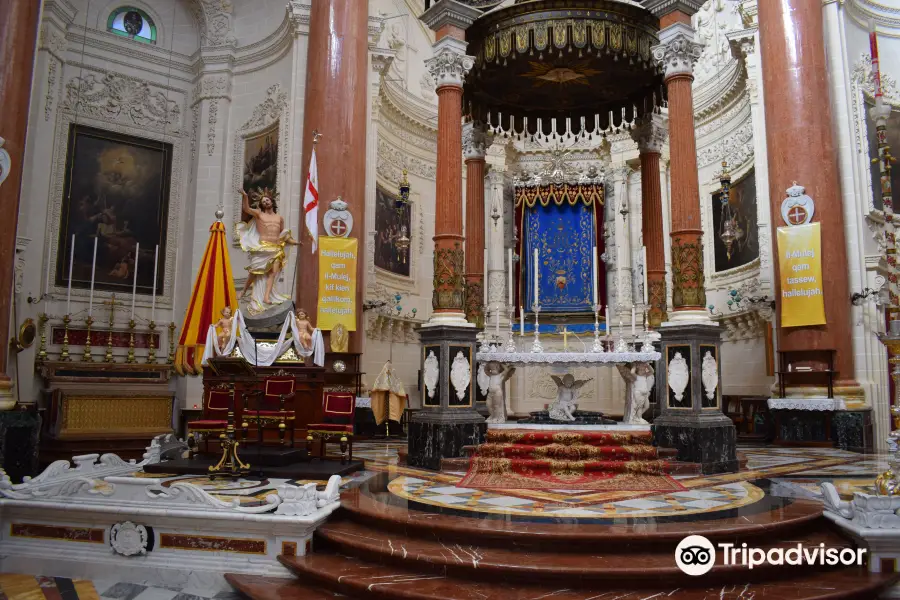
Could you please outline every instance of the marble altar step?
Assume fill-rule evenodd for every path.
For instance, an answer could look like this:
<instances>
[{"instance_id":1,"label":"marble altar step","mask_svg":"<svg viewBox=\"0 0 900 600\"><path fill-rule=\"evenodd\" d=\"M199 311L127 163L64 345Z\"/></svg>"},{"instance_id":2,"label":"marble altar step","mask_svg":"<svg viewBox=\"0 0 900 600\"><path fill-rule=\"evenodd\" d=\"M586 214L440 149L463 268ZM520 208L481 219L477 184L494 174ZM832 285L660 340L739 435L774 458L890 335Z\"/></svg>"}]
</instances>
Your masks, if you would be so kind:
<instances>
[{"instance_id":1,"label":"marble altar step","mask_svg":"<svg viewBox=\"0 0 900 600\"><path fill-rule=\"evenodd\" d=\"M443 458L441 462L441 472L447 472L464 473L468 471L470 464L470 458L464 457L462 458ZM701 474L701 465L694 463L688 463L669 460L670 469L666 472L671 475L697 475ZM677 450L671 449L661 449L660 455L663 456L663 451L665 451L667 456L673 456L677 454Z\"/></svg>"},{"instance_id":2,"label":"marble altar step","mask_svg":"<svg viewBox=\"0 0 900 600\"><path fill-rule=\"evenodd\" d=\"M567 583L553 582L549 584L531 583L513 580L501 581L483 581L458 578L452 575L371 563L357 558L326 552L317 552L303 557L280 557L280 561L298 576L297 595L292 594L290 586L279 585L277 598L297 600L317 597L304 595L309 584L318 585L353 598L371 598L415 600L534 600L540 598L551 598L555 600L584 600L588 598L614 598L618 600L644 600L657 597L669 600L698 600L715 598L719 600L744 600L748 598L770 598L782 600L872 600L878 593L896 579L896 575L868 574L861 568L847 568L821 572L796 570L797 575L789 579L758 583L703 583L702 578L695 578L694 587L674 586L655 581L651 569L646 570L642 588L623 587L605 582L583 586L579 580L570 578ZM245 592L252 600L273 600L273 592L264 592L257 587L251 593Z\"/></svg>"},{"instance_id":3,"label":"marble altar step","mask_svg":"<svg viewBox=\"0 0 900 600\"><path fill-rule=\"evenodd\" d=\"M679 570L674 561L675 544L597 544L591 548L571 549L564 546L542 545L540 549L509 544L502 546L480 544L477 538L461 543L435 536L431 538L380 531L358 522L340 519L321 526L316 532L317 552L323 549L338 555L350 556L373 563L456 577L462 580L558 582L559 587L564 587L575 577L580 584L605 582L624 587L638 587L645 582L650 570L655 581L685 586L691 585L697 580ZM756 542L758 547L764 550L793 548L801 541L806 547L853 548L852 544L824 522L794 532L787 541ZM740 581L744 583L771 580L786 576L792 567L761 565L751 570L741 565L718 565L703 577L705 583ZM738 546L745 540L738 536L730 540ZM809 572L817 567L803 567Z\"/></svg>"}]
</instances>

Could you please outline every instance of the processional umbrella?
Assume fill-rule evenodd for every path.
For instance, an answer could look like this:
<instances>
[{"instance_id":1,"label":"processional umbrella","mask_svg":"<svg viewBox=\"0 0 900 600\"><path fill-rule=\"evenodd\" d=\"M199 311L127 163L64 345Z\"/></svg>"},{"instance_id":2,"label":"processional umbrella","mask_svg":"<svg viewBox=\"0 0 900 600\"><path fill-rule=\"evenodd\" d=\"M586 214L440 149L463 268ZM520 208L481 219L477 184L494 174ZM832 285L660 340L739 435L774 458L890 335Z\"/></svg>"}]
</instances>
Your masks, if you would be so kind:
<instances>
[{"instance_id":1,"label":"processional umbrella","mask_svg":"<svg viewBox=\"0 0 900 600\"><path fill-rule=\"evenodd\" d=\"M464 81L464 111L470 119L489 125L495 132L519 136L552 133L554 120L556 133L575 135L603 134L624 126L660 108L666 99L662 73L650 50L658 43L659 21L652 13L637 3L625 0L517 0L514 4L490 8L466 30L467 54L474 56L476 62ZM482 8L491 3L462 0L466 4Z\"/></svg>"},{"instance_id":2,"label":"processional umbrella","mask_svg":"<svg viewBox=\"0 0 900 600\"><path fill-rule=\"evenodd\" d=\"M227 306L234 312L238 305L234 282L228 253L225 227L221 221L217 219L210 228L210 235L199 271L195 280L191 297L185 316L174 364L176 372L180 375L197 375L202 372L201 361L204 353L206 337L211 324L217 321L222 310Z\"/></svg>"}]
</instances>

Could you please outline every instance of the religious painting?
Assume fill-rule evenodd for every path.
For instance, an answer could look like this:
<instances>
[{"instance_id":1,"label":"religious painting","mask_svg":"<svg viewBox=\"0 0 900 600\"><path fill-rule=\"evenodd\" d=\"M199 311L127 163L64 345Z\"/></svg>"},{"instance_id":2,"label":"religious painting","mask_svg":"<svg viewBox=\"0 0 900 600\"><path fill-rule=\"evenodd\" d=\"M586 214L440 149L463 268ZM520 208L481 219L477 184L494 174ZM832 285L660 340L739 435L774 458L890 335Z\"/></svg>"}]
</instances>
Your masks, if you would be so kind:
<instances>
[{"instance_id":1,"label":"religious painting","mask_svg":"<svg viewBox=\"0 0 900 600\"><path fill-rule=\"evenodd\" d=\"M711 195L714 231L713 240L716 272L726 271L748 264L759 257L759 247L757 225L757 200L755 174L752 168L749 173L739 180L732 183L729 198L725 200L720 190Z\"/></svg>"},{"instance_id":2,"label":"religious painting","mask_svg":"<svg viewBox=\"0 0 900 600\"><path fill-rule=\"evenodd\" d=\"M155 250L159 247L156 289L158 294L162 294L165 265L172 154L171 144L74 124L69 131L55 281L58 286L68 286L70 257L72 260L72 288L90 288L94 241L98 240L94 289L131 294L135 270L137 270L137 294L152 294ZM70 256L74 235L74 257Z\"/></svg>"},{"instance_id":3,"label":"religious painting","mask_svg":"<svg viewBox=\"0 0 900 600\"><path fill-rule=\"evenodd\" d=\"M397 196L388 192L379 186L376 186L375 227L375 246L374 263L376 267L398 275L410 277L410 249L401 250L396 243L397 239L403 236L409 237L411 220L409 206L400 212L396 207Z\"/></svg>"},{"instance_id":4,"label":"religious painting","mask_svg":"<svg viewBox=\"0 0 900 600\"><path fill-rule=\"evenodd\" d=\"M257 135L244 139L243 188L248 194L252 191L266 188L275 192L277 184L277 178L279 147L279 125L277 121L267 130Z\"/></svg>"},{"instance_id":5,"label":"religious painting","mask_svg":"<svg viewBox=\"0 0 900 600\"><path fill-rule=\"evenodd\" d=\"M883 202L882 198L880 166L878 160L878 143L876 135L876 125L870 114L871 104L865 103L865 111L869 153L869 157L877 162L871 162L869 166L874 206L875 210L883 210ZM893 153L900 153L900 111L893 110L887 122L886 139ZM900 168L895 164L891 174L891 190L900 190Z\"/></svg>"},{"instance_id":6,"label":"religious painting","mask_svg":"<svg viewBox=\"0 0 900 600\"><path fill-rule=\"evenodd\" d=\"M525 259L528 266L522 282L525 292L526 310L534 304L536 283L538 300L543 312L567 313L592 312L592 260L593 248L596 243L595 204L579 201L573 203L565 202L559 203L551 202L544 206L538 203L524 209L523 215L525 236ZM538 257L535 265L535 249Z\"/></svg>"}]
</instances>

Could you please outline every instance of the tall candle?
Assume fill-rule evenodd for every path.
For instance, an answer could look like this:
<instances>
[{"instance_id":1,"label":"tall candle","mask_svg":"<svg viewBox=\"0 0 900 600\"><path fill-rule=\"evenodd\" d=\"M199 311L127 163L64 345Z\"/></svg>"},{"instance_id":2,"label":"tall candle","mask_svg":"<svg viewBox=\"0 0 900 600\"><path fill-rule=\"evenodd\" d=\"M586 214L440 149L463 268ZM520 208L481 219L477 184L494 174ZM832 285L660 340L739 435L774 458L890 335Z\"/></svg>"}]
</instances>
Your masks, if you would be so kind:
<instances>
[{"instance_id":1,"label":"tall candle","mask_svg":"<svg viewBox=\"0 0 900 600\"><path fill-rule=\"evenodd\" d=\"M635 307L633 303L631 311L631 332L632 336L634 336L636 332L636 316Z\"/></svg>"},{"instance_id":2,"label":"tall candle","mask_svg":"<svg viewBox=\"0 0 900 600\"><path fill-rule=\"evenodd\" d=\"M139 242L137 242L135 249L134 262L133 285L132 295L131 314L131 320L134 320L135 312L135 305L136 287L138 272L139 250Z\"/></svg>"},{"instance_id":3,"label":"tall candle","mask_svg":"<svg viewBox=\"0 0 900 600\"><path fill-rule=\"evenodd\" d=\"M151 318L151 322L155 321L156 288L157 280L158 257L159 249L159 245L157 244L155 249L155 253L153 275L152 289Z\"/></svg>"},{"instance_id":4,"label":"tall candle","mask_svg":"<svg viewBox=\"0 0 900 600\"><path fill-rule=\"evenodd\" d=\"M71 307L70 309L71 299L72 282L73 272L74 257L75 245L75 235L73 234L71 239L70 260L68 278L67 299L67 303L66 314L69 315L71 314Z\"/></svg>"},{"instance_id":5,"label":"tall candle","mask_svg":"<svg viewBox=\"0 0 900 600\"><path fill-rule=\"evenodd\" d=\"M88 317L92 317L92 310L93 300L95 281L95 274L97 253L98 239L96 236L94 239L93 253L90 288Z\"/></svg>"},{"instance_id":6,"label":"tall candle","mask_svg":"<svg viewBox=\"0 0 900 600\"><path fill-rule=\"evenodd\" d=\"M596 306L598 303L598 264L597 247L593 245L592 258L592 300L593 298L592 306Z\"/></svg>"},{"instance_id":7,"label":"tall candle","mask_svg":"<svg viewBox=\"0 0 900 600\"><path fill-rule=\"evenodd\" d=\"M521 304L519 307L520 335L520 337L525 335L524 334L524 328L525 324L524 313L524 308Z\"/></svg>"},{"instance_id":8,"label":"tall candle","mask_svg":"<svg viewBox=\"0 0 900 600\"><path fill-rule=\"evenodd\" d=\"M511 308L513 305L513 251L510 247L508 250L508 304Z\"/></svg>"},{"instance_id":9,"label":"tall candle","mask_svg":"<svg viewBox=\"0 0 900 600\"><path fill-rule=\"evenodd\" d=\"M539 256L538 250L536 247L533 252L534 259L533 260L534 265L533 266L534 292L534 304L539 306L539 262L538 264Z\"/></svg>"},{"instance_id":10,"label":"tall candle","mask_svg":"<svg viewBox=\"0 0 900 600\"><path fill-rule=\"evenodd\" d=\"M48 314L48 307L50 284L50 264L53 240L52 236L48 236L47 262L45 264L45 276L44 299L44 315Z\"/></svg>"},{"instance_id":11,"label":"tall candle","mask_svg":"<svg viewBox=\"0 0 900 600\"><path fill-rule=\"evenodd\" d=\"M880 75L880 63L878 54L877 37L874 20L869 19L869 36L871 59L871 70L873 75L874 91L875 103L880 105L883 101L883 94Z\"/></svg>"},{"instance_id":12,"label":"tall candle","mask_svg":"<svg viewBox=\"0 0 900 600\"><path fill-rule=\"evenodd\" d=\"M500 333L500 310L499 305L498 305L494 313L495 321L495 331L497 336L499 337Z\"/></svg>"},{"instance_id":13,"label":"tall candle","mask_svg":"<svg viewBox=\"0 0 900 600\"><path fill-rule=\"evenodd\" d=\"M610 326L611 324L609 316L609 305L607 305L605 309L605 324L606 336L608 337L610 333Z\"/></svg>"},{"instance_id":14,"label":"tall candle","mask_svg":"<svg viewBox=\"0 0 900 600\"><path fill-rule=\"evenodd\" d=\"M647 249L645 245L642 248L643 272L644 283L643 288L643 301L645 306L648 305L648 274L647 253Z\"/></svg>"},{"instance_id":15,"label":"tall candle","mask_svg":"<svg viewBox=\"0 0 900 600\"><path fill-rule=\"evenodd\" d=\"M177 295L176 295L178 275L178 268L177 253L176 255L174 265L174 270L172 284L172 322L175 322L176 316L176 301Z\"/></svg>"},{"instance_id":16,"label":"tall candle","mask_svg":"<svg viewBox=\"0 0 900 600\"><path fill-rule=\"evenodd\" d=\"M486 312L484 316L487 316L488 297L488 284L489 280L488 273L488 255L486 247L484 251L483 272L483 303Z\"/></svg>"}]
</instances>

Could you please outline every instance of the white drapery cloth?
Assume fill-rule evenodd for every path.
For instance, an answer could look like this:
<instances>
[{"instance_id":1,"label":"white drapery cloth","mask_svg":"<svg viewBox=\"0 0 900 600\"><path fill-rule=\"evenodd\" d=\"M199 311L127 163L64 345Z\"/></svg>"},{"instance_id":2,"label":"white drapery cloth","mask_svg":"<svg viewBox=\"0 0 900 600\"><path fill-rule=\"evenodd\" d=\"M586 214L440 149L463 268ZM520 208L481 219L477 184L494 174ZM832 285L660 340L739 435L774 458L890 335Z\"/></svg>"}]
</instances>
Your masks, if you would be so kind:
<instances>
[{"instance_id":1,"label":"white drapery cloth","mask_svg":"<svg viewBox=\"0 0 900 600\"><path fill-rule=\"evenodd\" d=\"M312 355L314 364L318 366L324 366L324 341L321 332L318 328L313 331L312 338L312 348L307 350L299 342L299 338L292 312L287 314L279 336L274 345L258 345L246 328L242 314L239 309L233 317L230 337L224 349L219 350L215 325L210 325L207 335L202 364L206 365L209 358L220 356L229 356L234 350L236 344L242 355L249 364L256 366L271 366L289 347L293 346L298 355L305 358ZM291 337L287 338L290 330Z\"/></svg>"},{"instance_id":2,"label":"white drapery cloth","mask_svg":"<svg viewBox=\"0 0 900 600\"><path fill-rule=\"evenodd\" d=\"M249 255L248 277L252 283L251 300L248 304L248 312L252 315L261 313L271 306L280 304L290 300L288 296L279 292L280 285L276 278L270 296L270 304L264 303L266 280L268 274L279 262L282 269L287 263L286 249L288 240L292 238L290 230L286 229L280 233L278 244L260 240L255 219L248 222L239 223L235 226L241 249Z\"/></svg>"}]
</instances>

